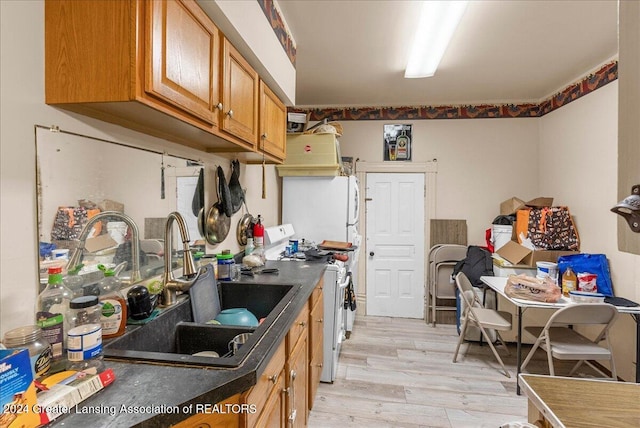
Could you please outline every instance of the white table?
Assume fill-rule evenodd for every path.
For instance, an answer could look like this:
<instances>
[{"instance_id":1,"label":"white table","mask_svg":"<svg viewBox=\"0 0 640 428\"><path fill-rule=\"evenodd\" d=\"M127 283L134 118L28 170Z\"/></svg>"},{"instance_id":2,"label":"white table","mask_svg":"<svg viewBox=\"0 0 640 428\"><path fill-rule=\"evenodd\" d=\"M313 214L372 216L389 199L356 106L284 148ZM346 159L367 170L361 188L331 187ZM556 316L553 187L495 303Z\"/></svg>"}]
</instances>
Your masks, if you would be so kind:
<instances>
[{"instance_id":1,"label":"white table","mask_svg":"<svg viewBox=\"0 0 640 428\"><path fill-rule=\"evenodd\" d=\"M507 277L486 276L481 276L481 281L504 298L516 306L518 321L516 364L517 373L516 378L520 374L522 358L521 352L522 342L522 316L525 309L532 308L560 309L571 303L567 297L563 297L556 303L546 303L514 298L507 296L504 290L507 281ZM616 306L618 312L628 314L632 316L636 322L636 362L640 356L640 307ZM640 370L636 368L636 383L640 383ZM518 396L520 394L520 386L518 382L517 389Z\"/></svg>"}]
</instances>

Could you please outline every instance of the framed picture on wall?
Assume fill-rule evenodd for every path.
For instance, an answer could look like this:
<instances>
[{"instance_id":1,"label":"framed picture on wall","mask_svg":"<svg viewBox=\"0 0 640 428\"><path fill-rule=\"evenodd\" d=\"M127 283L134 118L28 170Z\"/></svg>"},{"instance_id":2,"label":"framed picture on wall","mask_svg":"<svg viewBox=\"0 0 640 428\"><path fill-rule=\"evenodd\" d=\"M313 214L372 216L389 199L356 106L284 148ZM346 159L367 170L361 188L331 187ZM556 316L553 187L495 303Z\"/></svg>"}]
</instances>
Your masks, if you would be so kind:
<instances>
[{"instance_id":1,"label":"framed picture on wall","mask_svg":"<svg viewBox=\"0 0 640 428\"><path fill-rule=\"evenodd\" d=\"M411 161L412 128L412 124L385 124L383 127L383 161Z\"/></svg>"}]
</instances>

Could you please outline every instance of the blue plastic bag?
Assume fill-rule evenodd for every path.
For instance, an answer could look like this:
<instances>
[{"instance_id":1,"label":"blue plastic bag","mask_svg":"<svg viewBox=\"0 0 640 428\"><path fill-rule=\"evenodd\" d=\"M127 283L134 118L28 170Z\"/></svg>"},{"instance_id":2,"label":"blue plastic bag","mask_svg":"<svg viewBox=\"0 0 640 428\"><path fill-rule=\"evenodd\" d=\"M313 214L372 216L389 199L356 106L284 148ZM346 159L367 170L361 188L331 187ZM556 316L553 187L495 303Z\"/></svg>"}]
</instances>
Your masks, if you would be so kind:
<instances>
[{"instance_id":1,"label":"blue plastic bag","mask_svg":"<svg viewBox=\"0 0 640 428\"><path fill-rule=\"evenodd\" d=\"M614 296L608 261L605 254L592 254L580 253L580 254L560 256L558 260L559 277L560 279L569 265L576 274L587 272L597 275L597 291L609 297Z\"/></svg>"}]
</instances>

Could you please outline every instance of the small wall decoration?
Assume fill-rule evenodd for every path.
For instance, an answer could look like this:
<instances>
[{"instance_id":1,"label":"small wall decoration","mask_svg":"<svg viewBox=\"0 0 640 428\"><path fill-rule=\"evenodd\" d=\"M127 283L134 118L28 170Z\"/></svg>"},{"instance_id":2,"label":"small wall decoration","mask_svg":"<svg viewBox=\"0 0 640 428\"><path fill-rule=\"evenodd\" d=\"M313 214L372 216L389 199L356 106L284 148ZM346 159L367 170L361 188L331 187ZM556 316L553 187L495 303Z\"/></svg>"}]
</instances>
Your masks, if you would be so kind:
<instances>
[{"instance_id":1,"label":"small wall decoration","mask_svg":"<svg viewBox=\"0 0 640 428\"><path fill-rule=\"evenodd\" d=\"M412 124L388 124L383 126L384 130L384 134L383 161L411 161Z\"/></svg>"}]
</instances>

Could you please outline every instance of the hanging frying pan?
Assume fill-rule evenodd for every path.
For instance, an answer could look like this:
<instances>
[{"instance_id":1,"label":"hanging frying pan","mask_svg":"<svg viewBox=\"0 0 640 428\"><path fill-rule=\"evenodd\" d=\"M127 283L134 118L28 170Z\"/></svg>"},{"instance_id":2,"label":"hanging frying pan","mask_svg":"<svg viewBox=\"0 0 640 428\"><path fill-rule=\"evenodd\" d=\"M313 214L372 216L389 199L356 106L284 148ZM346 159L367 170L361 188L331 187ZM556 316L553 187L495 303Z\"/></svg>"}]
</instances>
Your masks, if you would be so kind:
<instances>
[{"instance_id":1,"label":"hanging frying pan","mask_svg":"<svg viewBox=\"0 0 640 428\"><path fill-rule=\"evenodd\" d=\"M222 191L221 186L220 173L218 179L217 192L218 202L212 205L203 217L202 228L201 232L208 244L214 245L223 241L228 235L230 228L230 217L225 214L223 206L224 201L220 199Z\"/></svg>"}]
</instances>

